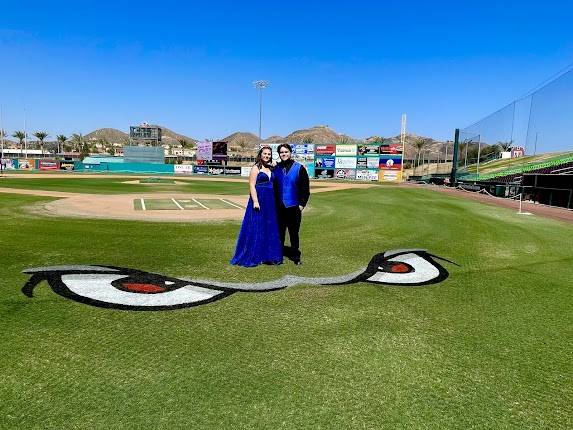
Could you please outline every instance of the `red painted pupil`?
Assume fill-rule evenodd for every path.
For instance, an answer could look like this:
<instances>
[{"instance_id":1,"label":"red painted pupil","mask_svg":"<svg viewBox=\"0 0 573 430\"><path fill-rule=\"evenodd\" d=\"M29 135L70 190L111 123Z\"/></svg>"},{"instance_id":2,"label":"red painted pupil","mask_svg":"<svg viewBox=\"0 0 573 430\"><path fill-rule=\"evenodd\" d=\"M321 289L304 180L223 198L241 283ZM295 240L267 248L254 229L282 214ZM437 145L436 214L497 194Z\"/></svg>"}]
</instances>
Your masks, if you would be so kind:
<instances>
[{"instance_id":1,"label":"red painted pupil","mask_svg":"<svg viewBox=\"0 0 573 430\"><path fill-rule=\"evenodd\" d=\"M410 271L409 267L406 265L402 263L398 263L400 264L396 264L392 265L391 270L389 270L393 273L406 273Z\"/></svg>"},{"instance_id":2,"label":"red painted pupil","mask_svg":"<svg viewBox=\"0 0 573 430\"><path fill-rule=\"evenodd\" d=\"M157 293L166 291L168 290L164 287L153 284L135 283L130 283L122 285L127 290L131 292L140 293Z\"/></svg>"}]
</instances>

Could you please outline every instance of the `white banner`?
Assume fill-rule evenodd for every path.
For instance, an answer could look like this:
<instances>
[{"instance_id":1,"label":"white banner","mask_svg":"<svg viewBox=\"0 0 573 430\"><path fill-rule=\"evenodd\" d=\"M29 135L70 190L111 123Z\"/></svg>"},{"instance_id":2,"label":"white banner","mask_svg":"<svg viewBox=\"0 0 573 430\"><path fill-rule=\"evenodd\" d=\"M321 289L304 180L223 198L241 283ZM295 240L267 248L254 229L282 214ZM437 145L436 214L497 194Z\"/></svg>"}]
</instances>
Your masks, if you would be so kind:
<instances>
[{"instance_id":1,"label":"white banner","mask_svg":"<svg viewBox=\"0 0 573 430\"><path fill-rule=\"evenodd\" d=\"M189 175L193 174L193 165L186 165L180 164L182 165L175 165L174 168L174 173L177 174L182 174Z\"/></svg>"},{"instance_id":2,"label":"white banner","mask_svg":"<svg viewBox=\"0 0 573 430\"><path fill-rule=\"evenodd\" d=\"M336 156L356 156L357 154L357 146L355 145L349 145L343 144L345 145L336 145Z\"/></svg>"},{"instance_id":3,"label":"white banner","mask_svg":"<svg viewBox=\"0 0 573 430\"><path fill-rule=\"evenodd\" d=\"M347 168L352 169L356 168L356 161L357 161L355 157L339 157L337 156L335 160L335 167L338 168Z\"/></svg>"},{"instance_id":4,"label":"white banner","mask_svg":"<svg viewBox=\"0 0 573 430\"><path fill-rule=\"evenodd\" d=\"M245 177L249 177L251 172L252 166L242 166L241 169L241 176Z\"/></svg>"}]
</instances>

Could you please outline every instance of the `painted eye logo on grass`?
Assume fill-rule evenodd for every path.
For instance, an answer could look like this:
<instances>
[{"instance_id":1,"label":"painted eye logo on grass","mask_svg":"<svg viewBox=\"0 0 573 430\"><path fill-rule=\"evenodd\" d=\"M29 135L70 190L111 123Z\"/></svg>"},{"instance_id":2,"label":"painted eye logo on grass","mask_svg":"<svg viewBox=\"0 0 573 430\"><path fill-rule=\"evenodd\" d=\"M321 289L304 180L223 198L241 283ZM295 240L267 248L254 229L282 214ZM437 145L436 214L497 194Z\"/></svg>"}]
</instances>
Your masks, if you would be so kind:
<instances>
[{"instance_id":1,"label":"painted eye logo on grass","mask_svg":"<svg viewBox=\"0 0 573 430\"><path fill-rule=\"evenodd\" d=\"M385 251L373 256L367 267L355 272L338 277L320 278L301 277L288 275L278 280L259 283L229 283L214 281L175 278L133 269L110 266L57 266L26 269L22 272L32 276L21 290L27 297L33 297L33 289L45 279L56 294L81 303L99 307L138 311L153 310L168 310L196 306L222 299L236 292L263 292L281 290L298 284L317 285L349 285L361 282L404 287L428 285L440 282L448 277L448 271L434 259L452 262L419 249Z\"/></svg>"}]
</instances>

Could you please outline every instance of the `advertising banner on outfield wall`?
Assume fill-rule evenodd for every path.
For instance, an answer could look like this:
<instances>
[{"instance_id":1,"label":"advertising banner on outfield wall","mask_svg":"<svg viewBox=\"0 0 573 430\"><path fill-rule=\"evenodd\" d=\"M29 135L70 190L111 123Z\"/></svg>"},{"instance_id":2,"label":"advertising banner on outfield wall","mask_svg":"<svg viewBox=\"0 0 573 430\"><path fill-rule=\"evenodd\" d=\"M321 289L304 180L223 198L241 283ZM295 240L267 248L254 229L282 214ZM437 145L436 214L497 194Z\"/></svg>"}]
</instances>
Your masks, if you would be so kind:
<instances>
[{"instance_id":1,"label":"advertising banner on outfield wall","mask_svg":"<svg viewBox=\"0 0 573 430\"><path fill-rule=\"evenodd\" d=\"M368 158L366 157L358 157L357 160L357 168L367 168L368 160Z\"/></svg>"},{"instance_id":2,"label":"advertising banner on outfield wall","mask_svg":"<svg viewBox=\"0 0 573 430\"><path fill-rule=\"evenodd\" d=\"M315 159L314 154L310 153L312 154L293 154L292 159L304 165L308 163L314 162Z\"/></svg>"},{"instance_id":3,"label":"advertising banner on outfield wall","mask_svg":"<svg viewBox=\"0 0 573 430\"><path fill-rule=\"evenodd\" d=\"M334 178L334 174L335 170L333 169L327 169L315 168L315 177L318 179L330 179Z\"/></svg>"},{"instance_id":4,"label":"advertising banner on outfield wall","mask_svg":"<svg viewBox=\"0 0 573 430\"><path fill-rule=\"evenodd\" d=\"M373 181L378 181L379 176L378 174L378 170L357 170L356 173L356 180Z\"/></svg>"},{"instance_id":5,"label":"advertising banner on outfield wall","mask_svg":"<svg viewBox=\"0 0 573 430\"><path fill-rule=\"evenodd\" d=\"M315 177L315 167L313 162L309 162L311 163L307 163L303 166L307 169L308 176L311 178Z\"/></svg>"},{"instance_id":6,"label":"advertising banner on outfield wall","mask_svg":"<svg viewBox=\"0 0 573 430\"><path fill-rule=\"evenodd\" d=\"M292 144L291 146L293 154L301 154L299 155L306 154L314 154L314 144Z\"/></svg>"},{"instance_id":7,"label":"advertising banner on outfield wall","mask_svg":"<svg viewBox=\"0 0 573 430\"><path fill-rule=\"evenodd\" d=\"M241 176L245 177L249 177L251 172L252 166L242 166L241 169Z\"/></svg>"},{"instance_id":8,"label":"advertising banner on outfield wall","mask_svg":"<svg viewBox=\"0 0 573 430\"><path fill-rule=\"evenodd\" d=\"M357 161L356 157L336 157L335 163L335 167L338 168L356 168L356 165Z\"/></svg>"},{"instance_id":9,"label":"advertising banner on outfield wall","mask_svg":"<svg viewBox=\"0 0 573 430\"><path fill-rule=\"evenodd\" d=\"M195 165L197 166L193 166L193 173L196 174L200 175L204 175L209 173L209 169L208 166L204 165Z\"/></svg>"},{"instance_id":10,"label":"advertising banner on outfield wall","mask_svg":"<svg viewBox=\"0 0 573 430\"><path fill-rule=\"evenodd\" d=\"M193 174L193 165L183 165L185 164L177 165L178 164L174 165L174 173L177 174L189 175Z\"/></svg>"},{"instance_id":11,"label":"advertising banner on outfield wall","mask_svg":"<svg viewBox=\"0 0 573 430\"><path fill-rule=\"evenodd\" d=\"M336 156L354 156L354 158L357 154L357 146L355 145L351 145L345 144L343 145L336 145Z\"/></svg>"},{"instance_id":12,"label":"advertising banner on outfield wall","mask_svg":"<svg viewBox=\"0 0 573 430\"><path fill-rule=\"evenodd\" d=\"M380 169L386 169L399 170L401 169L402 157L401 155L382 155L380 156L379 165Z\"/></svg>"},{"instance_id":13,"label":"advertising banner on outfield wall","mask_svg":"<svg viewBox=\"0 0 573 430\"><path fill-rule=\"evenodd\" d=\"M217 166L208 166L208 173L211 175L223 175L225 171L225 169L222 165L221 167Z\"/></svg>"},{"instance_id":14,"label":"advertising banner on outfield wall","mask_svg":"<svg viewBox=\"0 0 573 430\"><path fill-rule=\"evenodd\" d=\"M227 142L223 141L215 141L217 142L212 142L212 159L215 160L228 160L227 149Z\"/></svg>"},{"instance_id":15,"label":"advertising banner on outfield wall","mask_svg":"<svg viewBox=\"0 0 573 430\"><path fill-rule=\"evenodd\" d=\"M401 181L401 172L396 170L380 170L379 173L379 180L382 181L387 181L392 182Z\"/></svg>"},{"instance_id":16,"label":"advertising banner on outfield wall","mask_svg":"<svg viewBox=\"0 0 573 430\"><path fill-rule=\"evenodd\" d=\"M402 154L402 145L400 144L391 144L389 145L382 145L380 148L381 154Z\"/></svg>"},{"instance_id":17,"label":"advertising banner on outfield wall","mask_svg":"<svg viewBox=\"0 0 573 430\"><path fill-rule=\"evenodd\" d=\"M15 165L15 160L5 158L0 160L1 166L3 170L13 170L16 168Z\"/></svg>"},{"instance_id":18,"label":"advertising banner on outfield wall","mask_svg":"<svg viewBox=\"0 0 573 430\"><path fill-rule=\"evenodd\" d=\"M75 165L73 161L71 160L62 160L64 161L60 161L60 170L71 171L75 170ZM86 164L86 168L88 168L87 166Z\"/></svg>"},{"instance_id":19,"label":"advertising banner on outfield wall","mask_svg":"<svg viewBox=\"0 0 573 430\"><path fill-rule=\"evenodd\" d=\"M34 169L34 160L32 159L18 159L18 168L22 170L30 170Z\"/></svg>"},{"instance_id":20,"label":"advertising banner on outfield wall","mask_svg":"<svg viewBox=\"0 0 573 430\"><path fill-rule=\"evenodd\" d=\"M328 144L330 145L315 145L315 154L318 155L325 155L332 156L336 155L336 145L332 144Z\"/></svg>"},{"instance_id":21,"label":"advertising banner on outfield wall","mask_svg":"<svg viewBox=\"0 0 573 430\"><path fill-rule=\"evenodd\" d=\"M354 169L336 169L335 172L335 178L338 179L355 179L356 177L356 170Z\"/></svg>"},{"instance_id":22,"label":"advertising banner on outfield wall","mask_svg":"<svg viewBox=\"0 0 573 430\"><path fill-rule=\"evenodd\" d=\"M241 167L239 166L226 166L225 169L225 175L240 176L241 174Z\"/></svg>"},{"instance_id":23,"label":"advertising banner on outfield wall","mask_svg":"<svg viewBox=\"0 0 573 430\"><path fill-rule=\"evenodd\" d=\"M326 157L315 157L314 164L316 168L321 168L326 169L324 168L333 169L335 168L335 157L331 157L330 156Z\"/></svg>"},{"instance_id":24,"label":"advertising banner on outfield wall","mask_svg":"<svg viewBox=\"0 0 573 430\"><path fill-rule=\"evenodd\" d=\"M38 169L43 170L59 170L59 162L55 160L51 160L42 159L38 160Z\"/></svg>"},{"instance_id":25,"label":"advertising banner on outfield wall","mask_svg":"<svg viewBox=\"0 0 573 430\"><path fill-rule=\"evenodd\" d=\"M378 169L379 167L379 158L377 157L368 157L367 160L367 165L366 167L370 169Z\"/></svg>"},{"instance_id":26,"label":"advertising banner on outfield wall","mask_svg":"<svg viewBox=\"0 0 573 430\"><path fill-rule=\"evenodd\" d=\"M199 142L197 143L197 147L196 156L197 160L212 160L213 158L213 146L212 142L206 141L202 141L204 142Z\"/></svg>"},{"instance_id":27,"label":"advertising banner on outfield wall","mask_svg":"<svg viewBox=\"0 0 573 430\"><path fill-rule=\"evenodd\" d=\"M358 148L358 155L361 156L370 155L374 156L378 156L380 152L380 148L379 145L369 144L365 145L359 145Z\"/></svg>"}]
</instances>

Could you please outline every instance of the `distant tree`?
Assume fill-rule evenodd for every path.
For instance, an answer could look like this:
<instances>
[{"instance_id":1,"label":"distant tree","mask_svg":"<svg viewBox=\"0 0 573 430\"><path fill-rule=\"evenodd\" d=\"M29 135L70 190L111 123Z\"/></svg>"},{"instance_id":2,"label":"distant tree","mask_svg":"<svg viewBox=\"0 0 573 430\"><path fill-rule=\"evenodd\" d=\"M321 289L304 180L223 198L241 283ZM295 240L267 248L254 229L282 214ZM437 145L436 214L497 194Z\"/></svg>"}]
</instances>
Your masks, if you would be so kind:
<instances>
[{"instance_id":1,"label":"distant tree","mask_svg":"<svg viewBox=\"0 0 573 430\"><path fill-rule=\"evenodd\" d=\"M26 138L26 133L22 131L15 131L13 135L11 136L19 140L19 143L22 156L23 156L23 145L24 141Z\"/></svg>"},{"instance_id":2,"label":"distant tree","mask_svg":"<svg viewBox=\"0 0 573 430\"><path fill-rule=\"evenodd\" d=\"M429 139L422 137L418 137L414 142L414 147L416 150L416 157L415 155L416 162L414 168L414 174L416 169L419 165L420 160L420 156L424 148L428 145L429 141Z\"/></svg>"},{"instance_id":3,"label":"distant tree","mask_svg":"<svg viewBox=\"0 0 573 430\"><path fill-rule=\"evenodd\" d=\"M43 131L38 131L32 134L38 139L40 147L40 149L43 155L44 144L44 140L47 136L48 138L48 133Z\"/></svg>"},{"instance_id":4,"label":"distant tree","mask_svg":"<svg viewBox=\"0 0 573 430\"><path fill-rule=\"evenodd\" d=\"M307 136L303 138L302 142L305 144L312 144L314 142L314 138L311 136Z\"/></svg>"},{"instance_id":5,"label":"distant tree","mask_svg":"<svg viewBox=\"0 0 573 430\"><path fill-rule=\"evenodd\" d=\"M87 142L83 142L81 145L80 150L80 159L84 159L85 157L89 156L90 152L90 150L89 146Z\"/></svg>"},{"instance_id":6,"label":"distant tree","mask_svg":"<svg viewBox=\"0 0 573 430\"><path fill-rule=\"evenodd\" d=\"M112 145L111 145L107 147L107 153L110 155L114 156L116 154L115 147Z\"/></svg>"},{"instance_id":7,"label":"distant tree","mask_svg":"<svg viewBox=\"0 0 573 430\"><path fill-rule=\"evenodd\" d=\"M64 147L65 142L67 141L67 137L65 135L61 134L56 136L57 144L58 142L58 147L57 151L59 154Z\"/></svg>"},{"instance_id":8,"label":"distant tree","mask_svg":"<svg viewBox=\"0 0 573 430\"><path fill-rule=\"evenodd\" d=\"M513 141L511 140L507 141L499 141L495 144L503 151L510 151L513 146Z\"/></svg>"},{"instance_id":9,"label":"distant tree","mask_svg":"<svg viewBox=\"0 0 573 430\"><path fill-rule=\"evenodd\" d=\"M340 144L349 144L353 143L352 139L350 137L346 136L340 136L338 139L337 143Z\"/></svg>"},{"instance_id":10,"label":"distant tree","mask_svg":"<svg viewBox=\"0 0 573 430\"><path fill-rule=\"evenodd\" d=\"M72 144L73 151L77 152L81 152L83 148L84 139L82 134L80 133L75 133L71 135L70 141Z\"/></svg>"}]
</instances>

